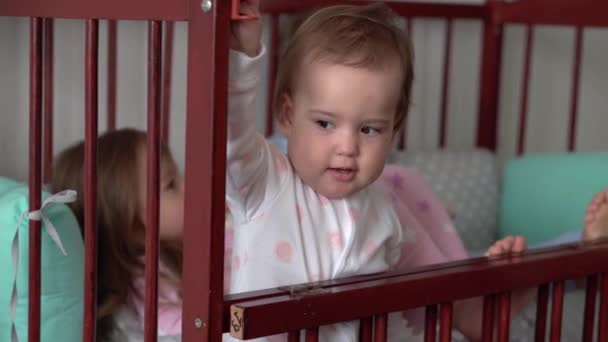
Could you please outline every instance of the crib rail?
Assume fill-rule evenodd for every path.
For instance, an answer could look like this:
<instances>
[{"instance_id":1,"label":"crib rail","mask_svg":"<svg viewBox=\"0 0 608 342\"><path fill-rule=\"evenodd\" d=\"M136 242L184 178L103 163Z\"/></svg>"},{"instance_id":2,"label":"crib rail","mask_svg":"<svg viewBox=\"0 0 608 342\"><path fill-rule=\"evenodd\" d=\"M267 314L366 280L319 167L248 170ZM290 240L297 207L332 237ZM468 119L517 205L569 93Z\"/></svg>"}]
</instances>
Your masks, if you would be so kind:
<instances>
[{"instance_id":1,"label":"crib rail","mask_svg":"<svg viewBox=\"0 0 608 342\"><path fill-rule=\"evenodd\" d=\"M533 23L539 25L589 26L599 26L604 27L608 26L608 17L604 14L608 13L608 3L603 1L587 0L570 1L568 0L528 0L524 1L519 1L500 3L499 8L500 15L499 20L503 22L516 23Z\"/></svg>"},{"instance_id":2,"label":"crib rail","mask_svg":"<svg viewBox=\"0 0 608 342\"><path fill-rule=\"evenodd\" d=\"M414 14L418 17L429 17L438 18L436 17L478 18L483 17L485 13L485 8L483 5L451 4L442 4L406 2L392 2L387 4L399 14L406 16ZM277 0L266 0L261 2L261 10L268 14L286 14L311 9L322 6L328 6L334 4L363 4L370 3L370 1L343 1L333 0L329 1L317 0L304 0L291 3L292 2Z\"/></svg>"},{"instance_id":3,"label":"crib rail","mask_svg":"<svg viewBox=\"0 0 608 342\"><path fill-rule=\"evenodd\" d=\"M131 0L127 2L119 0L96 1L92 0L55 0L51 1L39 0L3 0L0 4L0 16L25 17L73 18L82 19L96 18L113 19L148 20L184 20L189 19L188 0Z\"/></svg>"},{"instance_id":4,"label":"crib rail","mask_svg":"<svg viewBox=\"0 0 608 342\"><path fill-rule=\"evenodd\" d=\"M500 341L508 341L509 292L515 288L539 286L537 340L542 342L549 330L552 340L558 340L563 301L564 279L589 276L584 339L590 342L594 336L595 293L601 288L599 341L608 341L608 248L605 243L581 247L577 245L504 259L479 259L414 270L410 273L363 277L314 284L313 288L273 289L222 298L224 226L224 186L226 129L228 54L230 3L226 1L167 0L96 1L86 0L0 0L0 16L31 16L30 103L30 209L39 209L43 168L45 180L49 180L52 139L53 18L86 18L85 167L85 229L86 259L84 341L95 341L96 307L96 160L99 18L150 20L149 81L149 203L147 244L146 341L156 341L156 314L158 231L158 139L167 139L170 69L161 69L161 21L188 20L188 98L186 145L186 207L185 222L183 341L220 341L222 332L230 332L240 338L251 338L289 331L292 341L298 339L298 331L304 329L308 340L315 340L319 325L360 318L362 340L382 340L386 335L387 312L427 305L427 341L435 340L435 325L439 319L441 340L449 340L453 300L484 295L486 313L499 313L484 315L484 341L492 341L494 322L499 322L498 336ZM447 17L444 82L449 81L452 20L479 18L484 24L477 145L492 149L496 148L497 104L503 24L511 22L533 24L568 24L577 26L574 78L577 83L584 25L608 25L605 16L607 4L586 0L587 7L565 1L529 0L506 4L491 0L485 5L463 5L396 3L389 4L411 24L414 17ZM40 341L40 223L33 220L30 224L29 341ZM273 25L272 72L276 72L278 41L278 14L334 3L320 0L292 1L266 0L262 9L271 15ZM109 21L108 105L110 130L116 126L116 21ZM445 143L448 88L444 84L440 142ZM573 149L578 87L574 84L570 139ZM172 26L167 24L164 61L170 61ZM523 98L520 137L524 137L526 104ZM41 163L43 122L46 142L44 169ZM529 56L533 40L531 28L527 36ZM551 288L553 309L549 317L547 308ZM524 76L523 93L527 94L528 76ZM570 19L561 19L560 13L571 13ZM548 317L552 321L548 330L545 323ZM530 57L527 66L524 73L529 74Z\"/></svg>"},{"instance_id":5,"label":"crib rail","mask_svg":"<svg viewBox=\"0 0 608 342\"><path fill-rule=\"evenodd\" d=\"M440 331L441 341L449 341L451 334L452 305L455 300L485 296L484 327L485 340L491 340L492 321L500 323L498 334L499 340L508 341L509 293L515 289L532 288L540 285L539 308L540 313L537 320L537 340L544 340L549 284L553 284L553 301L550 330L552 341L558 340L561 326L564 280L584 277L598 273L603 273L602 279L607 279L608 265L597 265L608 258L608 241L591 245L574 244L531 252L521 256L490 259L475 259L438 266L420 268L405 274L393 274L322 283L250 295L244 294L227 298L226 305L230 305L230 332L235 338L246 339L268 336L279 333L305 330L314 335L319 326L340 322L361 319L361 327L368 327L371 317L375 317L377 335L386 328L385 313L427 306L427 334L435 331L434 322L437 315L435 303L440 303ZM602 291L599 332L604 335L608 326L606 307L608 300L608 283L604 280L601 287ZM587 335L593 328L595 300L588 300L585 311ZM595 295L597 282L591 281L588 286L588 296ZM494 318L494 308L498 303L498 319Z\"/></svg>"}]
</instances>

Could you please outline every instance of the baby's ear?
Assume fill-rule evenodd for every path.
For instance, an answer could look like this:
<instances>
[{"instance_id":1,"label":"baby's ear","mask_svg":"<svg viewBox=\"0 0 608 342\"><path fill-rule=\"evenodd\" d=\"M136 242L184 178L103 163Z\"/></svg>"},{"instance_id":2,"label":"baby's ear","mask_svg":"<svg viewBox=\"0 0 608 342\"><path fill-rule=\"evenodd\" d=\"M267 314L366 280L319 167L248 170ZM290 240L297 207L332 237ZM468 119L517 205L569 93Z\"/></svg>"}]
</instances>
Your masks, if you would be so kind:
<instances>
[{"instance_id":1,"label":"baby's ear","mask_svg":"<svg viewBox=\"0 0 608 342\"><path fill-rule=\"evenodd\" d=\"M293 118L293 100L289 94L284 94L281 96L281 100L277 117L280 131L286 136L288 136L292 126Z\"/></svg>"}]
</instances>

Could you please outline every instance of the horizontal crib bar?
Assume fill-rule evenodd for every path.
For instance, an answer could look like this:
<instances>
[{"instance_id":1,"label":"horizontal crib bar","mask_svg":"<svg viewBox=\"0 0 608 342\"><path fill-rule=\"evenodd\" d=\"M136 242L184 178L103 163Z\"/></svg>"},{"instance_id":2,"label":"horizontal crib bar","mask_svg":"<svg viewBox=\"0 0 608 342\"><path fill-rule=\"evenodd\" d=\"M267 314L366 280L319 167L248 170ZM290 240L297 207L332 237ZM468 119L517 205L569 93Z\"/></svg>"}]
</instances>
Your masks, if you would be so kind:
<instances>
[{"instance_id":1,"label":"horizontal crib bar","mask_svg":"<svg viewBox=\"0 0 608 342\"><path fill-rule=\"evenodd\" d=\"M532 23L540 25L589 26L608 26L608 2L604 1L590 0L529 0L525 1L505 2L498 2L497 10L501 14L496 18L503 23Z\"/></svg>"},{"instance_id":2,"label":"horizontal crib bar","mask_svg":"<svg viewBox=\"0 0 608 342\"><path fill-rule=\"evenodd\" d=\"M401 15L420 17L449 18L483 18L486 14L485 5L443 4L437 4L410 2L388 2L387 4L397 13ZM274 0L266 0L261 3L261 10L267 13L287 14L287 13L313 9L318 7L331 5L348 3L355 4L365 4L371 1L347 1L325 0L302 0L296 1Z\"/></svg>"},{"instance_id":3,"label":"horizontal crib bar","mask_svg":"<svg viewBox=\"0 0 608 342\"><path fill-rule=\"evenodd\" d=\"M533 252L521 256L487 259L481 258L434 268L430 267L422 268L407 274L390 274L357 282L351 279L351 283L327 285L320 283L315 286L313 291L299 291L296 297L280 290L273 295L267 292L265 297L255 297L255 294L243 294L237 297L226 296L226 304L233 303L230 314L240 318L236 327L241 338L253 338L271 335L277 333L356 319L388 312L393 312L438 303L458 300L521 288L534 287L541 283L564 279L575 278L598 272L605 272L608 266L600 261L608 257L608 246L604 243L589 245L572 245ZM541 266L544 272L536 272ZM445 287L446 282L451 284L450 288ZM402 297L402 293L408 293L408 297ZM509 278L505 279L504 274L510 274Z\"/></svg>"},{"instance_id":4,"label":"horizontal crib bar","mask_svg":"<svg viewBox=\"0 0 608 342\"><path fill-rule=\"evenodd\" d=\"M127 2L120 0L107 0L103 1L85 0L55 0L51 1L31 0L1 0L0 5L0 16L10 16L62 18L89 19L97 18L114 19L145 20L149 19L162 20L185 20L189 18L188 7L189 0L131 0Z\"/></svg>"}]
</instances>

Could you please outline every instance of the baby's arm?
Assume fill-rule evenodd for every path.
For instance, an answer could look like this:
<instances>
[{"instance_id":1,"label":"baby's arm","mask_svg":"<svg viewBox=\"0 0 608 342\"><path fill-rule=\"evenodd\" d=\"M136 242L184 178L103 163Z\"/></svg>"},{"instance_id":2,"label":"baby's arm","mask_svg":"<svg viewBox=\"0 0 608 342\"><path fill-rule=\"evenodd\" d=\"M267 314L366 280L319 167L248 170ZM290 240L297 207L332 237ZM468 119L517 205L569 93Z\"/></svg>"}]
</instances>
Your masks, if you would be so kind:
<instances>
[{"instance_id":1,"label":"baby's arm","mask_svg":"<svg viewBox=\"0 0 608 342\"><path fill-rule=\"evenodd\" d=\"M263 51L261 40L261 22L259 14L257 1L243 1L241 8L244 13L257 15L258 19L233 22L231 31L230 72L228 114L227 167L226 192L228 201L232 211L237 216L244 217L250 216L260 205L265 197L265 193L272 176L272 152L263 136L258 133L255 126L256 112L256 95L260 77L261 56Z\"/></svg>"}]
</instances>

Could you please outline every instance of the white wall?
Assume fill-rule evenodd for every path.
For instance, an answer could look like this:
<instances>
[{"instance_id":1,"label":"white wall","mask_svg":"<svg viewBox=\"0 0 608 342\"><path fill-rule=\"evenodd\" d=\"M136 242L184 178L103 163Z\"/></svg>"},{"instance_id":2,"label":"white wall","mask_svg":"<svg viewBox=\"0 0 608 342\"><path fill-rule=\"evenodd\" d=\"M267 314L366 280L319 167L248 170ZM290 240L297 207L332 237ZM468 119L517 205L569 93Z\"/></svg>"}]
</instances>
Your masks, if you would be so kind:
<instances>
[{"instance_id":1,"label":"white wall","mask_svg":"<svg viewBox=\"0 0 608 342\"><path fill-rule=\"evenodd\" d=\"M571 29L540 27L535 32L535 40L527 146L528 151L543 152L564 150L566 145L566 120L569 109L574 33ZM22 179L27 177L28 112L29 24L28 20L2 17L0 21L0 156L0 175ZM68 145L83 137L84 115L84 23L77 20L57 20L55 44L55 149L56 153ZM408 146L413 149L434 148L437 144L440 90L443 64L444 23L436 20L415 20L414 37L416 56L416 75L413 104L408 129ZM448 143L452 148L468 148L473 146L478 102L478 88L481 33L481 23L473 21L457 21L454 27L452 82L450 89ZM584 61L579 106L580 114L577 144L580 151L608 150L608 136L604 131L608 124L608 95L608 69L603 65L608 58L608 30L589 29L585 32ZM146 104L146 77L147 29L145 23L121 21L119 25L118 96L118 125L145 128ZM503 160L513 156L515 150L523 56L523 28L518 26L511 26L506 29L503 59L503 72L500 96L500 155ZM176 25L172 97L171 145L179 164L183 165L187 25L181 23ZM106 29L103 22L100 28L100 130L105 130ZM258 110L265 114L266 94L264 90L259 97ZM259 128L264 127L263 115L260 115Z\"/></svg>"}]
</instances>

